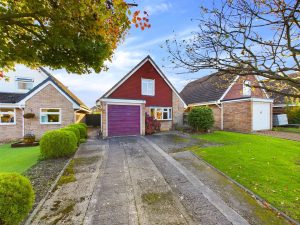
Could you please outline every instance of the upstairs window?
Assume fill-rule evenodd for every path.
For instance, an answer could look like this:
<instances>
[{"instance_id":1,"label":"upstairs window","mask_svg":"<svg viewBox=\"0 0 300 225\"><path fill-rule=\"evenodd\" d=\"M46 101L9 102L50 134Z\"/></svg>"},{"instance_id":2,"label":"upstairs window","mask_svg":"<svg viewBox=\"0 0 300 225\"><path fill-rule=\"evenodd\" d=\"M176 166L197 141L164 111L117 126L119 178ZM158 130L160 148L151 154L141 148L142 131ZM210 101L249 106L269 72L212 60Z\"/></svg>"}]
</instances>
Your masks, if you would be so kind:
<instances>
[{"instance_id":1,"label":"upstairs window","mask_svg":"<svg viewBox=\"0 0 300 225\"><path fill-rule=\"evenodd\" d=\"M155 95L155 80L149 79L142 79L142 95L153 96Z\"/></svg>"},{"instance_id":2,"label":"upstairs window","mask_svg":"<svg viewBox=\"0 0 300 225\"><path fill-rule=\"evenodd\" d=\"M30 78L16 78L17 86L18 89L21 90L31 90L33 87L34 80Z\"/></svg>"},{"instance_id":3,"label":"upstairs window","mask_svg":"<svg viewBox=\"0 0 300 225\"><path fill-rule=\"evenodd\" d=\"M14 108L0 108L0 125L11 125L16 124L15 119L15 117L16 113Z\"/></svg>"},{"instance_id":4,"label":"upstairs window","mask_svg":"<svg viewBox=\"0 0 300 225\"><path fill-rule=\"evenodd\" d=\"M40 109L40 123L43 124L60 124L61 122L61 113L60 109L48 109L42 108L44 109Z\"/></svg>"},{"instance_id":5,"label":"upstairs window","mask_svg":"<svg viewBox=\"0 0 300 225\"><path fill-rule=\"evenodd\" d=\"M246 80L245 82L244 80L243 87L243 96L251 96L251 81Z\"/></svg>"}]
</instances>

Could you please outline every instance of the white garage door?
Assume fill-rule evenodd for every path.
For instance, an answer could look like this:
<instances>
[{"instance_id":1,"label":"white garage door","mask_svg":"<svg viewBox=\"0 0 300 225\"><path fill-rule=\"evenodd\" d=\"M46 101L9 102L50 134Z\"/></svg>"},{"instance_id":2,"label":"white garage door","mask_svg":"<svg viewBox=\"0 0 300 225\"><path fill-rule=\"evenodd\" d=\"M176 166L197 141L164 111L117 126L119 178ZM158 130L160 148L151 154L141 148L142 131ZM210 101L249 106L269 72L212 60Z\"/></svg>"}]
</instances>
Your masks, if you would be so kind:
<instances>
[{"instance_id":1,"label":"white garage door","mask_svg":"<svg viewBox=\"0 0 300 225\"><path fill-rule=\"evenodd\" d=\"M271 118L270 107L270 103L260 102L253 102L253 129L254 131L263 130L267 130L271 129Z\"/></svg>"}]
</instances>

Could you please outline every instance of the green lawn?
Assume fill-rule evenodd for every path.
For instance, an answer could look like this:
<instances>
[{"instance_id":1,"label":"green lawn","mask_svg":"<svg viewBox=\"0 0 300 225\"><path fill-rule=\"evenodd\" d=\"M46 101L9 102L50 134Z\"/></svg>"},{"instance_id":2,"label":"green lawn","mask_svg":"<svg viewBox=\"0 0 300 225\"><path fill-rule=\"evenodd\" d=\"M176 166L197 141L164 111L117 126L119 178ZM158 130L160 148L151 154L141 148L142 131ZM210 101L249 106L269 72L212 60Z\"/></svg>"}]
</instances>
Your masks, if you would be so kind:
<instances>
[{"instance_id":1,"label":"green lawn","mask_svg":"<svg viewBox=\"0 0 300 225\"><path fill-rule=\"evenodd\" d=\"M22 173L31 167L35 164L36 164L40 155L40 151L38 145L37 147L15 148L11 148L9 144L3 144L5 145L0 145L0 172L15 172Z\"/></svg>"},{"instance_id":2,"label":"green lawn","mask_svg":"<svg viewBox=\"0 0 300 225\"><path fill-rule=\"evenodd\" d=\"M288 127L276 127L272 129L275 131L280 131L287 132L300 133L300 128Z\"/></svg>"},{"instance_id":3,"label":"green lawn","mask_svg":"<svg viewBox=\"0 0 300 225\"><path fill-rule=\"evenodd\" d=\"M193 147L195 153L228 175L266 200L298 221L300 220L300 142L293 141L251 134L243 134L228 132L220 132L222 131L211 134L199 135L194 136L198 138L213 142L221 143L225 145L205 148Z\"/></svg>"}]
</instances>

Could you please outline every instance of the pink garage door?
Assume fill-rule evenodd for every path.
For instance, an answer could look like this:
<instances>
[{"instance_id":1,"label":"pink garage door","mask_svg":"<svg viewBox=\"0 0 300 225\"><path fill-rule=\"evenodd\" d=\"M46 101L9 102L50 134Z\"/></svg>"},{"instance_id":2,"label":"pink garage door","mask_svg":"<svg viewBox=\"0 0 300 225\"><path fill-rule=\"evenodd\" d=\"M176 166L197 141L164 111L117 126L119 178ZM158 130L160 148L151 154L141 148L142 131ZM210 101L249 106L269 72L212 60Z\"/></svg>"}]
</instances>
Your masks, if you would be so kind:
<instances>
[{"instance_id":1,"label":"pink garage door","mask_svg":"<svg viewBox=\"0 0 300 225\"><path fill-rule=\"evenodd\" d=\"M118 136L135 135L139 135L140 133L140 106L124 105L108 105L108 136Z\"/></svg>"}]
</instances>

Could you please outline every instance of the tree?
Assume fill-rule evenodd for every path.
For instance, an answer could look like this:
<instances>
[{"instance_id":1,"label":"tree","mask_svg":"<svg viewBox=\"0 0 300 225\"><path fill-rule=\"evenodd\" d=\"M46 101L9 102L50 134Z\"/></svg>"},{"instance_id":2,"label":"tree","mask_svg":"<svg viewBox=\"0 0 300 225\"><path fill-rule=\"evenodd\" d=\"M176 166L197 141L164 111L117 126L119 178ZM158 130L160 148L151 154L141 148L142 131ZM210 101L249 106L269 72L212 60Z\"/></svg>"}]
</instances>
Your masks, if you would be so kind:
<instances>
[{"instance_id":1,"label":"tree","mask_svg":"<svg viewBox=\"0 0 300 225\"><path fill-rule=\"evenodd\" d=\"M209 8L201 7L201 15L199 19L199 30L193 33L191 40L167 40L167 49L170 54L169 59L178 67L184 68L190 72L196 72L203 69L214 69L226 74L234 76L238 75L243 76L256 75L260 77L260 84L252 85L252 88L261 88L274 93L283 94L287 96L300 97L300 64L299 60L300 56L300 0L227 0L218 3Z\"/></svg>"},{"instance_id":2,"label":"tree","mask_svg":"<svg viewBox=\"0 0 300 225\"><path fill-rule=\"evenodd\" d=\"M131 22L129 15L130 13L130 5L125 3L124 0L72 0L65 1L57 0L1 0L0 5L0 71L6 71L13 69L16 63L20 63L32 67L47 66L53 69L58 69L65 68L68 72L79 73L77 74L89 73L93 70L97 73L106 68L103 63L111 58L114 51L129 29ZM139 15L141 13L137 10L132 16L141 28L150 27L146 13L142 19ZM3 72L1 72L0 77L4 77Z\"/></svg>"}]
</instances>

